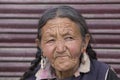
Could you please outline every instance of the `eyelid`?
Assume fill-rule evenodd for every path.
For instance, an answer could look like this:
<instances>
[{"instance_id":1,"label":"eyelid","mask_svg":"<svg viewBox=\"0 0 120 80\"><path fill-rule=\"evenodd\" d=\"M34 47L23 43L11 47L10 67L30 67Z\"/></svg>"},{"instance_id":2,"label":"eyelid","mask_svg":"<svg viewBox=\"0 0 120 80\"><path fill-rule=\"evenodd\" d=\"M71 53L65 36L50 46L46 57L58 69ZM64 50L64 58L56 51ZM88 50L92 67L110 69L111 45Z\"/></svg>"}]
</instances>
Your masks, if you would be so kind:
<instances>
[{"instance_id":1,"label":"eyelid","mask_svg":"<svg viewBox=\"0 0 120 80\"><path fill-rule=\"evenodd\" d=\"M65 39L68 40L72 40L75 39L71 36L66 36Z\"/></svg>"},{"instance_id":2,"label":"eyelid","mask_svg":"<svg viewBox=\"0 0 120 80\"><path fill-rule=\"evenodd\" d=\"M45 42L47 43L51 43L55 41L55 39L53 38L49 39Z\"/></svg>"}]
</instances>

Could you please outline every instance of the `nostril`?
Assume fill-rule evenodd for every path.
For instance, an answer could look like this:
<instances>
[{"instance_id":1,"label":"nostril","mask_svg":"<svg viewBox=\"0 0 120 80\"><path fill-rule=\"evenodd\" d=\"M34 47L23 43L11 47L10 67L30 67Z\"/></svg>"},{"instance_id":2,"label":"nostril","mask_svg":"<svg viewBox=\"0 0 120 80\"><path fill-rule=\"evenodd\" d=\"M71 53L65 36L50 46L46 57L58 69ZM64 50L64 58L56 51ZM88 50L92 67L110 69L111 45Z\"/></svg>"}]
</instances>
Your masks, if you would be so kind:
<instances>
[{"instance_id":1,"label":"nostril","mask_svg":"<svg viewBox=\"0 0 120 80\"><path fill-rule=\"evenodd\" d=\"M66 51L65 50L64 47L60 47L62 48L56 48L56 52L58 53L62 53Z\"/></svg>"},{"instance_id":2,"label":"nostril","mask_svg":"<svg viewBox=\"0 0 120 80\"><path fill-rule=\"evenodd\" d=\"M66 48L65 50L65 46L58 46L57 45L56 50L57 53L61 53L65 52Z\"/></svg>"}]
</instances>

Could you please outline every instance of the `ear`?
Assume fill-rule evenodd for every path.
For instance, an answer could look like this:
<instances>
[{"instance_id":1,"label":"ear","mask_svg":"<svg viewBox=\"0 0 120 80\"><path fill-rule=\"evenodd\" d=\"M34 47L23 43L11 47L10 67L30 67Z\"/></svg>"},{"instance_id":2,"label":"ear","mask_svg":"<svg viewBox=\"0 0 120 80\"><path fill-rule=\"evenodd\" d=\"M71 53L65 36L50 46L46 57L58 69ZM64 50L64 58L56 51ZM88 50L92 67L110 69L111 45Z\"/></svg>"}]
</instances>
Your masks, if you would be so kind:
<instances>
[{"instance_id":1,"label":"ear","mask_svg":"<svg viewBox=\"0 0 120 80\"><path fill-rule=\"evenodd\" d=\"M39 39L35 39L36 46L39 47L40 47L40 43Z\"/></svg>"},{"instance_id":2,"label":"ear","mask_svg":"<svg viewBox=\"0 0 120 80\"><path fill-rule=\"evenodd\" d=\"M90 40L90 35L88 34L86 34L84 40L84 42L82 46L82 53L84 53L85 52Z\"/></svg>"},{"instance_id":3,"label":"ear","mask_svg":"<svg viewBox=\"0 0 120 80\"><path fill-rule=\"evenodd\" d=\"M86 34L85 37L85 44L84 45L85 49L86 49L89 43L90 39L90 34Z\"/></svg>"}]
</instances>

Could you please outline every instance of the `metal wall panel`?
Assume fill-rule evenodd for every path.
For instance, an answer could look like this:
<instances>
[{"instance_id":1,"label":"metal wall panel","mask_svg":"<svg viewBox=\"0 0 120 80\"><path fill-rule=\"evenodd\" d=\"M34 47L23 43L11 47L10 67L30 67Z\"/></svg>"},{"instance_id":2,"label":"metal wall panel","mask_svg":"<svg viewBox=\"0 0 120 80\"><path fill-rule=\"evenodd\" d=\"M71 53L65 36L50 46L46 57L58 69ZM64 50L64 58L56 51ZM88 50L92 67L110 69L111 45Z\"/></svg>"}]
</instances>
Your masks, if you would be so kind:
<instances>
[{"instance_id":1,"label":"metal wall panel","mask_svg":"<svg viewBox=\"0 0 120 80\"><path fill-rule=\"evenodd\" d=\"M46 9L62 5L68 5L73 7L77 9L84 16L89 28L89 30L92 34L94 40L92 43L92 45L98 56L98 60L107 63L113 67L117 73L120 78L120 0L58 0L30 0L0 0L0 80L15 80L19 79L22 74L27 70L30 65L30 62L34 59L36 51L35 39L36 37L37 27L38 21L41 15Z\"/></svg>"}]
</instances>

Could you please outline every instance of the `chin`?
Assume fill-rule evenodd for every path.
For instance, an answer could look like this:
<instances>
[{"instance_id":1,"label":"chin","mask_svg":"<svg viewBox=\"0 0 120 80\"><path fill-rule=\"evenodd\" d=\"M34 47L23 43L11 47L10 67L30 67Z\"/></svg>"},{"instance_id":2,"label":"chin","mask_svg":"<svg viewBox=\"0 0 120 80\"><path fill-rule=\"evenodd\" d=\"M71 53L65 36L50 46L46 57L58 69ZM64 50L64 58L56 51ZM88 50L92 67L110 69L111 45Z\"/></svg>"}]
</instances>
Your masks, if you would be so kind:
<instances>
[{"instance_id":1,"label":"chin","mask_svg":"<svg viewBox=\"0 0 120 80\"><path fill-rule=\"evenodd\" d=\"M58 59L56 59L53 63L52 67L56 70L61 71L67 71L71 70L75 68L77 63L77 60L72 61L72 60L68 58L63 60L62 61L59 57Z\"/></svg>"},{"instance_id":2,"label":"chin","mask_svg":"<svg viewBox=\"0 0 120 80\"><path fill-rule=\"evenodd\" d=\"M58 64L60 65L55 65L55 67L54 68L59 71L66 71L70 70L74 68L74 66L70 64L65 64L67 65L63 64Z\"/></svg>"}]
</instances>

